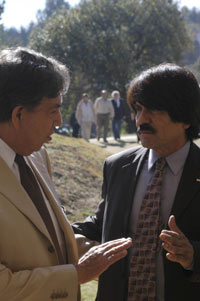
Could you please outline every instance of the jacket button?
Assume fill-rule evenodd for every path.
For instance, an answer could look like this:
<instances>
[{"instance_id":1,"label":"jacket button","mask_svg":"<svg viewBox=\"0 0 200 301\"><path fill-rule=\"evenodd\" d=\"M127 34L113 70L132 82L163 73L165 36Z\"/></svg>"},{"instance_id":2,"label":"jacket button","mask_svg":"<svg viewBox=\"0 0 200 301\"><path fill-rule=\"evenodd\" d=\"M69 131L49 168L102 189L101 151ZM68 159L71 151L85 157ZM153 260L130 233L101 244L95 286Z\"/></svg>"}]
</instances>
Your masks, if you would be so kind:
<instances>
[{"instance_id":1,"label":"jacket button","mask_svg":"<svg viewBox=\"0 0 200 301\"><path fill-rule=\"evenodd\" d=\"M53 292L50 297L52 299L58 299L63 298L61 299L68 297L68 293L66 292Z\"/></svg>"},{"instance_id":2,"label":"jacket button","mask_svg":"<svg viewBox=\"0 0 200 301\"><path fill-rule=\"evenodd\" d=\"M54 253L55 251L53 246L49 246L48 249L48 250L50 253Z\"/></svg>"}]
</instances>

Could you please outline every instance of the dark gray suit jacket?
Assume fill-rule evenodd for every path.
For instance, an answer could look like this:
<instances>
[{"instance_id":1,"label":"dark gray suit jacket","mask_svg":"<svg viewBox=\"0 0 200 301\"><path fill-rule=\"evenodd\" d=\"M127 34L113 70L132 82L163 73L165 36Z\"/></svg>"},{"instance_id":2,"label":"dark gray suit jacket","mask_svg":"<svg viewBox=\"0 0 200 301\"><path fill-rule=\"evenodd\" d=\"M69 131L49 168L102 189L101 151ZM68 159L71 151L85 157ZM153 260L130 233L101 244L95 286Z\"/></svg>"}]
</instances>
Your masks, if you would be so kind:
<instances>
[{"instance_id":1,"label":"dark gray suit jacket","mask_svg":"<svg viewBox=\"0 0 200 301\"><path fill-rule=\"evenodd\" d=\"M117 238L129 236L129 224L131 211L135 189L139 175L143 165L145 156L148 154L148 150L142 147L137 147L111 156L105 161L104 168L104 174L102 190L102 194L103 200L99 205L96 212L96 216L90 216L82 223L75 223L73 226L75 233L79 233L84 235L93 240L104 242ZM165 250L163 252L165 275L165 301L196 301L200 300L200 204L200 182L196 179L200 179L200 149L192 142L190 149L184 168L182 176L178 187L171 213L175 216L177 224L193 245L195 251L194 262L194 272L184 270L179 264L168 261L165 257ZM98 301L127 301L127 285L128 283L130 252L128 256L113 265L100 276L97 298Z\"/></svg>"}]
</instances>

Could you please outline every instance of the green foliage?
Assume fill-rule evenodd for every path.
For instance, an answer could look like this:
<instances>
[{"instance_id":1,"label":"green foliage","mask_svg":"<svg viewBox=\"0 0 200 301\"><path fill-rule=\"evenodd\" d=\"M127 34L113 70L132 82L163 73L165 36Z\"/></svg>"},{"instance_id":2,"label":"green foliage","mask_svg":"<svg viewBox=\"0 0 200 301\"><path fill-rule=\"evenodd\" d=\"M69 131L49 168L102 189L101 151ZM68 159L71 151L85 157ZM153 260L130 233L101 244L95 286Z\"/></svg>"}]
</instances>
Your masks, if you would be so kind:
<instances>
[{"instance_id":1,"label":"green foliage","mask_svg":"<svg viewBox=\"0 0 200 301\"><path fill-rule=\"evenodd\" d=\"M4 11L5 0L0 0L0 19L1 21L1 16ZM2 42L1 41L1 33L0 36L0 46ZM0 25L0 31L2 29L2 25Z\"/></svg>"},{"instance_id":2,"label":"green foliage","mask_svg":"<svg viewBox=\"0 0 200 301\"><path fill-rule=\"evenodd\" d=\"M1 25L0 28L0 41L1 43L0 48L2 49L8 47L22 46L26 46L28 43L29 35L35 23L31 22L27 28L21 27L20 30L18 30L14 27L8 28L8 29L3 27L5 26ZM0 18L1 20L1 16L4 11L5 0L0 0Z\"/></svg>"},{"instance_id":3,"label":"green foliage","mask_svg":"<svg viewBox=\"0 0 200 301\"><path fill-rule=\"evenodd\" d=\"M3 26L1 29L0 27L0 32L2 44L4 48L6 47L23 46L24 46L24 43L22 37L20 33L17 29L13 27L8 29L4 29Z\"/></svg>"},{"instance_id":4,"label":"green foliage","mask_svg":"<svg viewBox=\"0 0 200 301\"><path fill-rule=\"evenodd\" d=\"M0 0L0 18L1 20L1 16L4 11L5 0Z\"/></svg>"},{"instance_id":5,"label":"green foliage","mask_svg":"<svg viewBox=\"0 0 200 301\"><path fill-rule=\"evenodd\" d=\"M200 56L199 58L194 64L186 66L194 73L194 74L196 77L199 83L200 83Z\"/></svg>"},{"instance_id":6,"label":"green foliage","mask_svg":"<svg viewBox=\"0 0 200 301\"><path fill-rule=\"evenodd\" d=\"M189 50L184 56L184 57L183 61L185 65L198 64L198 62L197 62L200 57L200 42L199 35L200 29L199 31L200 25L200 10L198 10L194 8L191 10L187 9L187 7L183 7L182 10L182 14L185 21L187 30L189 35L191 36L193 40L193 44L191 48ZM195 66L194 69L196 68Z\"/></svg>"},{"instance_id":7,"label":"green foliage","mask_svg":"<svg viewBox=\"0 0 200 301\"><path fill-rule=\"evenodd\" d=\"M50 17L60 8L65 9L69 9L70 6L68 2L66 2L63 0L46 0L45 7L45 9L43 10L38 10L37 15L37 19L39 24L41 25L43 23Z\"/></svg>"},{"instance_id":8,"label":"green foliage","mask_svg":"<svg viewBox=\"0 0 200 301\"><path fill-rule=\"evenodd\" d=\"M28 44L29 36L30 32L31 32L34 25L34 24L32 21L27 28L21 27L19 30L14 27L13 27L6 29L5 30L4 26L0 27L0 33L2 45L1 48L12 47L21 46L25 46Z\"/></svg>"},{"instance_id":9,"label":"green foliage","mask_svg":"<svg viewBox=\"0 0 200 301\"><path fill-rule=\"evenodd\" d=\"M192 9L191 10L186 7L183 7L182 9L182 13L186 22L189 23L194 23L199 24L200 22L200 10L195 8L195 7Z\"/></svg>"},{"instance_id":10,"label":"green foliage","mask_svg":"<svg viewBox=\"0 0 200 301\"><path fill-rule=\"evenodd\" d=\"M48 18L43 27L36 27L32 33L30 39L30 46L49 55L53 55L68 66L71 72L72 77L72 81L66 106L72 110L74 109L81 95L85 91L89 91L90 95L93 99L97 97L101 89L107 89L109 92L117 88L125 98L127 86L132 77L143 69L164 61L180 63L184 52L189 44L189 40L181 14L178 10L176 4L170 3L166 0L134 0L82 0L78 6L70 9L66 8L58 9L52 17Z\"/></svg>"}]
</instances>

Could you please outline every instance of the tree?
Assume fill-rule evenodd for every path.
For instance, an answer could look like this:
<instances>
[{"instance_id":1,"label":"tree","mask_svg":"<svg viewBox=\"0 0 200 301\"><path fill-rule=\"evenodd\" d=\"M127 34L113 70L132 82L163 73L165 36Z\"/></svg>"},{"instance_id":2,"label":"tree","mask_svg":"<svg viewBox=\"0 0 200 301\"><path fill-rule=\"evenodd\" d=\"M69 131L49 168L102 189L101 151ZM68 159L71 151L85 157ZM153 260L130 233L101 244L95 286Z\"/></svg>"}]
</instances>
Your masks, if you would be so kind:
<instances>
[{"instance_id":1,"label":"tree","mask_svg":"<svg viewBox=\"0 0 200 301\"><path fill-rule=\"evenodd\" d=\"M64 9L69 9L70 6L68 2L66 4L65 0L46 0L45 7L46 8L42 11L43 10L38 10L37 15L37 19L39 23L41 23L45 21L45 20L49 18L54 14L56 10L62 7Z\"/></svg>"},{"instance_id":2,"label":"tree","mask_svg":"<svg viewBox=\"0 0 200 301\"><path fill-rule=\"evenodd\" d=\"M1 16L4 11L5 0L1 0L0 3L0 18L1 20Z\"/></svg>"},{"instance_id":3,"label":"tree","mask_svg":"<svg viewBox=\"0 0 200 301\"><path fill-rule=\"evenodd\" d=\"M22 46L27 46L29 38L29 35L34 25L34 24L32 21L27 28L21 27L20 30L19 30L14 27L13 27L6 29L5 29L3 25L0 29L1 43L1 48L9 47Z\"/></svg>"},{"instance_id":4,"label":"tree","mask_svg":"<svg viewBox=\"0 0 200 301\"><path fill-rule=\"evenodd\" d=\"M200 56L200 29L199 31L200 25L200 10L198 10L195 8L194 8L190 10L186 7L183 7L182 10L182 14L186 24L186 27L190 36L191 36L193 40L193 44L191 48L184 56L183 60L184 64L189 65L193 64L197 61Z\"/></svg>"},{"instance_id":5,"label":"tree","mask_svg":"<svg viewBox=\"0 0 200 301\"><path fill-rule=\"evenodd\" d=\"M0 19L1 21L1 16L4 11L5 0L0 0ZM2 25L0 25L0 30L2 30ZM0 44L1 42L1 35L0 37Z\"/></svg>"},{"instance_id":6,"label":"tree","mask_svg":"<svg viewBox=\"0 0 200 301\"><path fill-rule=\"evenodd\" d=\"M73 91L72 99L69 105L74 104L79 100L80 86L82 91L87 89L93 97L97 96L102 88L106 89L109 91L116 89L120 91L123 97L125 97L128 83L135 74L146 68L164 61L180 63L184 52L188 45L189 41L182 16L175 4L166 0L82 0L76 8L57 10L56 14L49 18L42 29L38 28L33 32L30 42L30 46L41 51L54 56L68 66L72 73L72 83L70 93ZM77 88L78 93L74 92Z\"/></svg>"}]
</instances>

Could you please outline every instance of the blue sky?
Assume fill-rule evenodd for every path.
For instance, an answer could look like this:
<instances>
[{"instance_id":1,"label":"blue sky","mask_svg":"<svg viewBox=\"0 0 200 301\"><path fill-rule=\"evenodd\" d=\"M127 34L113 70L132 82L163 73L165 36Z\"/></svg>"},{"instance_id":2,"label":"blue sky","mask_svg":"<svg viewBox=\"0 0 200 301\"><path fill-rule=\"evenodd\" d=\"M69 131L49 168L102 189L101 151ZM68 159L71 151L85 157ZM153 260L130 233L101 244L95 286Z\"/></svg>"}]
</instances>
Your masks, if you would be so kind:
<instances>
[{"instance_id":1,"label":"blue sky","mask_svg":"<svg viewBox=\"0 0 200 301\"><path fill-rule=\"evenodd\" d=\"M31 21L35 21L36 19L36 13L38 9L44 9L46 0L6 0L6 4L5 6L4 13L2 16L1 24L2 22L6 28L13 27L19 28L22 26L26 27ZM185 5L189 7L189 8L196 7L200 9L200 0L177 0L181 6ZM78 4L80 0L68 0L68 1L72 6Z\"/></svg>"}]
</instances>

